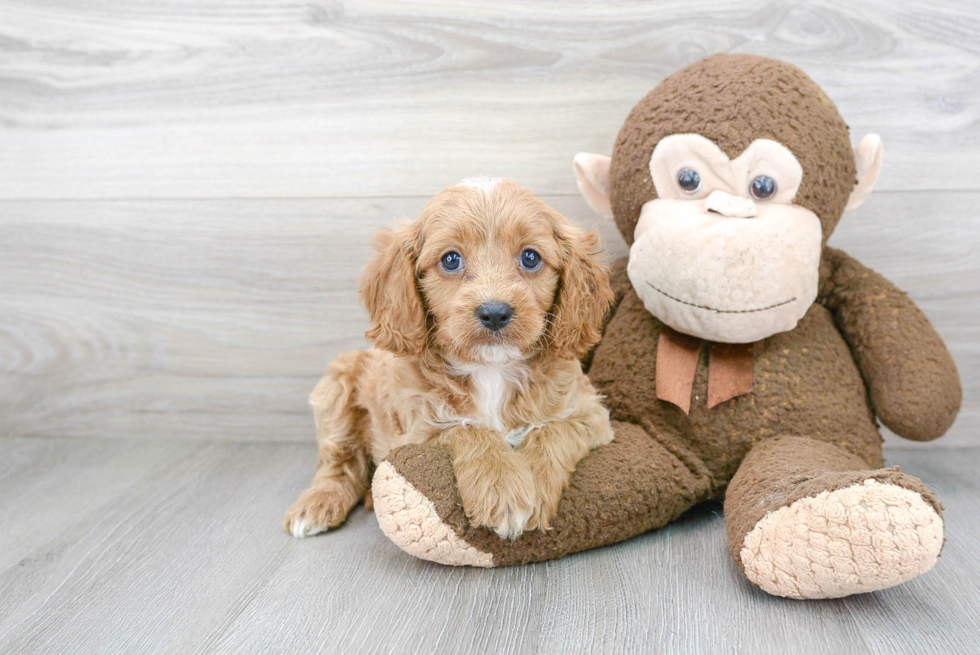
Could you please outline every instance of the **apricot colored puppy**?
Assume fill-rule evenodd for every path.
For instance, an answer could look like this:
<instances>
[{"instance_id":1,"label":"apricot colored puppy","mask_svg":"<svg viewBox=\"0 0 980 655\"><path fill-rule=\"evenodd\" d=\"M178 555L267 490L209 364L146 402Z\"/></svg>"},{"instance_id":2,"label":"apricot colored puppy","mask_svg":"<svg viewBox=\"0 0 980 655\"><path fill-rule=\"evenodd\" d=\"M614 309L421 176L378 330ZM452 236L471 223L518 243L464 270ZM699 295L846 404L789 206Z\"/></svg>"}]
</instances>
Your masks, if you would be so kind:
<instances>
[{"instance_id":1,"label":"apricot colored puppy","mask_svg":"<svg viewBox=\"0 0 980 655\"><path fill-rule=\"evenodd\" d=\"M367 335L376 348L343 354L334 361L311 395L318 435L319 463L312 483L287 512L284 529L298 538L339 526L369 490L371 470L394 448L407 444L432 442L444 445L451 455L464 511L474 525L486 525L502 537L515 538L527 529L547 529L572 472L585 453L613 439L608 414L578 362L599 339L602 322L612 301L606 268L594 258L599 235L582 232L522 186L497 178L470 178L441 192L429 202L417 219L379 234L376 255L362 273L360 292L373 324Z\"/></svg>"}]
</instances>

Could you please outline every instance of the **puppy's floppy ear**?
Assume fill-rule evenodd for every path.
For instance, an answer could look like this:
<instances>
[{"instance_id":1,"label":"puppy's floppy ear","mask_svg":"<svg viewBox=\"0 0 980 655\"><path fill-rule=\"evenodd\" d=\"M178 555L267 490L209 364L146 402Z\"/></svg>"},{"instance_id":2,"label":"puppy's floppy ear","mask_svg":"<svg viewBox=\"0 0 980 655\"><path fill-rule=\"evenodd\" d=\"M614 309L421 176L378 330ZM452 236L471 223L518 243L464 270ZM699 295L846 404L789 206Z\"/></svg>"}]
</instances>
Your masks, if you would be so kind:
<instances>
[{"instance_id":1,"label":"puppy's floppy ear","mask_svg":"<svg viewBox=\"0 0 980 655\"><path fill-rule=\"evenodd\" d=\"M416 266L418 247L418 221L411 223L403 223L393 230L382 230L375 236L375 247L378 251L362 272L359 288L362 301L370 315L372 326L366 333L366 338L380 349L387 350L399 355L420 355L424 348L426 336L425 313L417 285Z\"/></svg>"},{"instance_id":2,"label":"puppy's floppy ear","mask_svg":"<svg viewBox=\"0 0 980 655\"><path fill-rule=\"evenodd\" d=\"M555 226L555 235L562 249L564 259L562 263L558 290L549 337L551 349L558 359L581 359L600 339L604 319L614 299L608 278L608 268L597 260L595 256L599 249L600 241L598 231L586 233L570 225L564 217L558 216Z\"/></svg>"}]
</instances>

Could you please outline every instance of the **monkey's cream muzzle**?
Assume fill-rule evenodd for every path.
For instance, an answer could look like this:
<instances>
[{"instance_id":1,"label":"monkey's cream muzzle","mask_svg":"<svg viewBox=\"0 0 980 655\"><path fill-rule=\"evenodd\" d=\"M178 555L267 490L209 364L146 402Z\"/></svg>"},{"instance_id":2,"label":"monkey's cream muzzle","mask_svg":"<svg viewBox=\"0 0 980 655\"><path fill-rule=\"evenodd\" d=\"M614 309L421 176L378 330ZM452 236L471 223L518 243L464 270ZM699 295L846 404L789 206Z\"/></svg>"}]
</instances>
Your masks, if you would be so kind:
<instances>
[{"instance_id":1,"label":"monkey's cream muzzle","mask_svg":"<svg viewBox=\"0 0 980 655\"><path fill-rule=\"evenodd\" d=\"M708 209L708 200L655 200L644 204L630 252L628 274L632 284L648 311L666 324L683 333L722 343L750 343L794 328L817 297L822 232L819 218L807 209L793 205L756 203L753 218L729 217ZM751 203L746 197L736 199Z\"/></svg>"}]
</instances>

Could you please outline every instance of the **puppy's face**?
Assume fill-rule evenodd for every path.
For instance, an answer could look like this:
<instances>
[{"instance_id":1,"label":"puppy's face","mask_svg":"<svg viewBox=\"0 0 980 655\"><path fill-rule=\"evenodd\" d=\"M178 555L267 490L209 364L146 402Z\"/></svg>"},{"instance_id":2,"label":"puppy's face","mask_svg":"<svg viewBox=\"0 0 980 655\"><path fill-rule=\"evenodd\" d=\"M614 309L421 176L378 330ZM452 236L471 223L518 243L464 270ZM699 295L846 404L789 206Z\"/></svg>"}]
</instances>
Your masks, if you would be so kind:
<instances>
[{"instance_id":1,"label":"puppy's face","mask_svg":"<svg viewBox=\"0 0 980 655\"><path fill-rule=\"evenodd\" d=\"M463 361L497 363L526 356L532 352L545 334L549 313L555 301L563 257L555 234L553 217L528 192L513 184L482 180L450 188L425 219L418 262L419 285L433 324L432 338L447 357Z\"/></svg>"},{"instance_id":2,"label":"puppy's face","mask_svg":"<svg viewBox=\"0 0 980 655\"><path fill-rule=\"evenodd\" d=\"M518 184L500 179L476 178L446 189L430 201L417 220L380 235L379 254L366 269L360 290L375 325L367 334L379 347L401 354L420 355L425 347L437 347L443 356L460 362L499 363L527 357L546 348L561 358L581 357L598 339L601 322L612 297L604 268L591 255L599 247L596 233L586 234L570 225L567 220Z\"/></svg>"}]
</instances>

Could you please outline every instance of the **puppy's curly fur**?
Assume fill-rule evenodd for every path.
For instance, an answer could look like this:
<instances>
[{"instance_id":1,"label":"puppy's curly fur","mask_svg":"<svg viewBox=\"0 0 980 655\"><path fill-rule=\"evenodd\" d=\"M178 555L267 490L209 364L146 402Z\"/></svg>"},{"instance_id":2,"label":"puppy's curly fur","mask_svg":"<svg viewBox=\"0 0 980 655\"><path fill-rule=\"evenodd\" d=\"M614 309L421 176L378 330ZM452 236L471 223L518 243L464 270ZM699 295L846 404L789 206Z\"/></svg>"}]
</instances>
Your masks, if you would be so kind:
<instances>
[{"instance_id":1,"label":"puppy's curly fur","mask_svg":"<svg viewBox=\"0 0 980 655\"><path fill-rule=\"evenodd\" d=\"M362 497L369 503L369 473L395 446L434 441L444 444L452 456L464 510L470 519L512 539L528 529L547 529L576 463L590 450L613 439L608 414L578 362L599 339L602 322L612 300L606 268L594 258L599 235L578 230L561 215L518 184L495 178L474 178L444 190L429 202L418 218L378 235L377 254L362 274L360 293L373 322L367 336L377 348L343 354L334 361L311 395L319 440L319 463L311 486L287 511L284 528L295 537L311 535L339 525ZM477 316L479 307L489 302L508 304L513 314L503 327L492 329ZM540 267L527 267L526 250L539 254ZM459 260L445 266L447 253L459 254Z\"/></svg>"}]
</instances>

